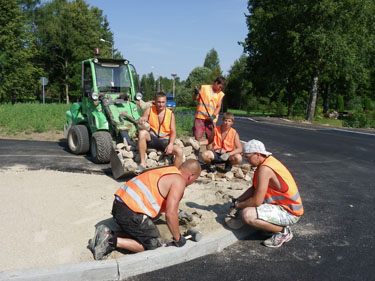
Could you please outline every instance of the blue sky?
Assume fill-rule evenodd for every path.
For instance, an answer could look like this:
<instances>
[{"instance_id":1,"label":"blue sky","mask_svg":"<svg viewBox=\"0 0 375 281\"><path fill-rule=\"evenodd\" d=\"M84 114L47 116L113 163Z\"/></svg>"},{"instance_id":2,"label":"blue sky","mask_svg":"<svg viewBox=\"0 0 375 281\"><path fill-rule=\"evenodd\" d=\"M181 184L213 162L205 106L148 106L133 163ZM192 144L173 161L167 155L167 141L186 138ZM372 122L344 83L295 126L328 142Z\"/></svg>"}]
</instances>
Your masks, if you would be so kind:
<instances>
[{"instance_id":1,"label":"blue sky","mask_svg":"<svg viewBox=\"0 0 375 281\"><path fill-rule=\"evenodd\" d=\"M243 48L236 43L240 41L244 41L247 35L246 19L244 14L248 14L247 5L247 0L193 0L189 1L167 0L135 0L131 1L125 0L85 0L89 5L99 7L107 17L111 30L114 34L115 48L136 67L137 71L140 75L152 72L157 76L159 75L170 78L172 73L176 73L181 80L185 80L191 71L198 66L202 66L207 53L213 48L218 52L221 67L225 75L236 60L242 55Z\"/></svg>"}]
</instances>

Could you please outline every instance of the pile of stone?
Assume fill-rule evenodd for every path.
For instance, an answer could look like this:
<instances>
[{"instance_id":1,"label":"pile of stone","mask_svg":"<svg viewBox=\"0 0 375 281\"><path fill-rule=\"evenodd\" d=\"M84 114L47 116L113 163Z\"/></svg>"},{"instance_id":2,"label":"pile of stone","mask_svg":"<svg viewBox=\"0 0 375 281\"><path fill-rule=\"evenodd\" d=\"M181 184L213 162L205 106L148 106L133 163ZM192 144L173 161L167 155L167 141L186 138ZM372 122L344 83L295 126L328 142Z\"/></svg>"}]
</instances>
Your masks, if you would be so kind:
<instances>
[{"instance_id":1,"label":"pile of stone","mask_svg":"<svg viewBox=\"0 0 375 281\"><path fill-rule=\"evenodd\" d=\"M219 169L214 172L209 172L203 169L200 176L202 178L206 178L212 181L229 181L240 180L251 181L254 172L249 164L245 164L243 165L237 165L232 167L231 171L224 173ZM117 144L115 150L121 162L125 172L134 172L137 168L138 164L140 161L140 157L137 145L134 141L131 143L121 143ZM146 154L146 168L154 168L169 165L173 163L172 156L166 155L162 152L154 149L147 149ZM175 144L181 147L183 151L183 161L190 159L198 159L196 152L188 141L184 141L177 138Z\"/></svg>"}]
</instances>

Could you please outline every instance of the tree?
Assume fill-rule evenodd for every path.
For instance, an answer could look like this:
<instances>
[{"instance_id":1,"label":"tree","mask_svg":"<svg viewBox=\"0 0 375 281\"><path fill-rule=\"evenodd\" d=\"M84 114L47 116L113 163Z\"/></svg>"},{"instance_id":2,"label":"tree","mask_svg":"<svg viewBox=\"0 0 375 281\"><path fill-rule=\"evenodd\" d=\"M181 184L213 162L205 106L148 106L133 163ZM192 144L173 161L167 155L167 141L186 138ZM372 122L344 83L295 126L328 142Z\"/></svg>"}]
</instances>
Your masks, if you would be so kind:
<instances>
[{"instance_id":1,"label":"tree","mask_svg":"<svg viewBox=\"0 0 375 281\"><path fill-rule=\"evenodd\" d=\"M60 99L69 103L69 95L74 96L78 99L80 96L81 61L93 56L94 48L98 46L101 38L113 43L113 35L109 29L109 25L101 10L95 7L89 8L88 4L81 0L68 1L66 0L56 0L46 3L40 7L36 22L41 52L41 58L46 72L48 72L52 88L58 89L61 94ZM110 48L107 43L103 48L103 52L104 56L110 57Z\"/></svg>"},{"instance_id":2,"label":"tree","mask_svg":"<svg viewBox=\"0 0 375 281\"><path fill-rule=\"evenodd\" d=\"M211 75L211 71L209 68L205 67L195 67L190 73L186 81L186 86L191 89L192 92L195 86L196 87L200 88L199 87L204 84L212 84L213 82L210 76Z\"/></svg>"},{"instance_id":3,"label":"tree","mask_svg":"<svg viewBox=\"0 0 375 281\"><path fill-rule=\"evenodd\" d=\"M33 57L36 50L32 39L32 35L28 30L26 24L26 20L16 0L0 1L0 4L0 87L0 101L3 102L15 101L17 99L27 99L33 97L37 89L40 70L32 64Z\"/></svg>"},{"instance_id":4,"label":"tree","mask_svg":"<svg viewBox=\"0 0 375 281\"><path fill-rule=\"evenodd\" d=\"M346 93L348 97L354 94L359 89L370 87L369 62L374 55L373 38L374 1L349 0L337 1L332 0L312 1L305 0L296 2L285 0L280 1L272 0L268 1L250 0L248 4L249 14L247 18L249 32L244 44L245 50L249 55L248 64L255 90L259 95L270 96L275 101L280 93L284 93L284 100L287 104L289 114L296 103L304 95L310 118L314 115L313 104L317 99L311 95L308 103L307 91L314 95L320 92L318 88L321 84L327 91L324 96L326 99L330 98L331 91L336 89Z\"/></svg>"},{"instance_id":5,"label":"tree","mask_svg":"<svg viewBox=\"0 0 375 281\"><path fill-rule=\"evenodd\" d=\"M225 100L226 105L231 108L242 109L244 108L245 100L248 99L251 93L251 87L252 83L249 81L251 80L248 73L246 65L247 61L247 57L244 53L239 59L235 61L230 70L228 75L225 89L226 97L231 97Z\"/></svg>"},{"instance_id":6,"label":"tree","mask_svg":"<svg viewBox=\"0 0 375 281\"><path fill-rule=\"evenodd\" d=\"M211 70L211 72L210 77L213 82L217 77L222 76L222 72L220 67L218 55L217 51L215 49L211 49L207 54L204 62L203 67L205 67Z\"/></svg>"}]
</instances>

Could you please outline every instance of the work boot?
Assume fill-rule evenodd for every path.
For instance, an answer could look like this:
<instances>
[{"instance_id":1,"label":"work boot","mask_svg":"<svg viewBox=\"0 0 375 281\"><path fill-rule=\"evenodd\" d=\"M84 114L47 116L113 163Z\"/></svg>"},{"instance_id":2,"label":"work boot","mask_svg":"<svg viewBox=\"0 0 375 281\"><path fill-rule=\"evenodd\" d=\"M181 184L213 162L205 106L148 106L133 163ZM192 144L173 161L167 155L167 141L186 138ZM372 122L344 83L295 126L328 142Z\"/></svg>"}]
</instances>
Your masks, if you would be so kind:
<instances>
[{"instance_id":1,"label":"work boot","mask_svg":"<svg viewBox=\"0 0 375 281\"><path fill-rule=\"evenodd\" d=\"M100 236L98 236L98 239L94 248L94 259L97 260L102 260L104 256L112 252L116 248L109 244L109 240L113 239L113 234L112 234L110 229L106 227L106 232L100 231Z\"/></svg>"},{"instance_id":2,"label":"work boot","mask_svg":"<svg viewBox=\"0 0 375 281\"><path fill-rule=\"evenodd\" d=\"M192 146L194 150L200 150L200 145L199 141L198 141L191 137L188 141L191 146Z\"/></svg>"},{"instance_id":3,"label":"work boot","mask_svg":"<svg viewBox=\"0 0 375 281\"><path fill-rule=\"evenodd\" d=\"M226 173L231 171L232 170L232 166L229 160L225 162L225 166L224 171Z\"/></svg>"},{"instance_id":4,"label":"work boot","mask_svg":"<svg viewBox=\"0 0 375 281\"><path fill-rule=\"evenodd\" d=\"M98 226L97 226L95 230L95 233L93 238L89 240L89 244L88 246L90 250L94 253L94 249L98 242L100 236L101 237L107 232L111 230L106 226L107 225L102 224Z\"/></svg>"},{"instance_id":5,"label":"work boot","mask_svg":"<svg viewBox=\"0 0 375 281\"><path fill-rule=\"evenodd\" d=\"M293 237L293 234L289 226L285 226L281 232L274 233L271 238L268 239L263 242L263 244L267 247L271 247L275 248L279 247L283 245L283 243L290 241Z\"/></svg>"},{"instance_id":6,"label":"work boot","mask_svg":"<svg viewBox=\"0 0 375 281\"><path fill-rule=\"evenodd\" d=\"M208 165L207 168L207 172L210 173L215 173L217 170L215 165Z\"/></svg>"}]
</instances>

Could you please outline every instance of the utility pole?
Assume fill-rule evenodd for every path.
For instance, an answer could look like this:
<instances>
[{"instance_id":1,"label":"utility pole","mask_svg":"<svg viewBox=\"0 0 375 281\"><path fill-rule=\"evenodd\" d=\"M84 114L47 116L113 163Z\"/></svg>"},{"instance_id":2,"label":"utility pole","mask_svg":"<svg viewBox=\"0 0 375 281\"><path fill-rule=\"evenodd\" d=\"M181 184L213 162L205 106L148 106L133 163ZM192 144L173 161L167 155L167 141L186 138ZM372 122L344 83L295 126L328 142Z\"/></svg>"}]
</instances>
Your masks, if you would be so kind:
<instances>
[{"instance_id":1,"label":"utility pole","mask_svg":"<svg viewBox=\"0 0 375 281\"><path fill-rule=\"evenodd\" d=\"M172 91L173 95L174 100L175 98L175 77L178 75L176 74L171 74L171 75L173 78L173 89Z\"/></svg>"}]
</instances>

